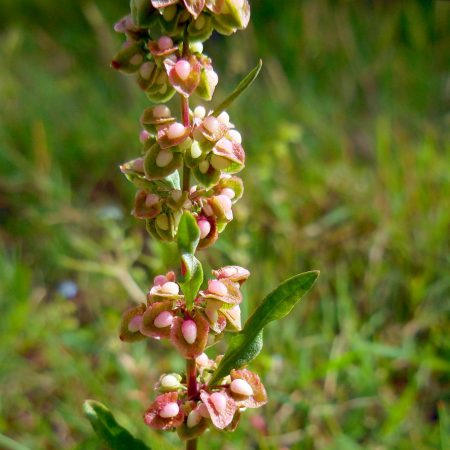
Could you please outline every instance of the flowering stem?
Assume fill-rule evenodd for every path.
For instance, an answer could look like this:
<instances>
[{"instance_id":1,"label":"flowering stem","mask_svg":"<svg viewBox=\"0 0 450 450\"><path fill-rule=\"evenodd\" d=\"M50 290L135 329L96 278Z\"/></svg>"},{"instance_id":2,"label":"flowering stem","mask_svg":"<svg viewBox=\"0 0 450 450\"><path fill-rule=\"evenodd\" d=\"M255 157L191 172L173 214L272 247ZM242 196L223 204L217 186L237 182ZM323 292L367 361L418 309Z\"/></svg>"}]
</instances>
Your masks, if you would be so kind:
<instances>
[{"instance_id":1,"label":"flowering stem","mask_svg":"<svg viewBox=\"0 0 450 450\"><path fill-rule=\"evenodd\" d=\"M182 119L184 127L190 127L189 106L189 99L181 95L181 101ZM183 191L188 191L189 193L190 187L190 169L184 162L183 167L183 174L182 181L183 185L182 187Z\"/></svg>"},{"instance_id":2,"label":"flowering stem","mask_svg":"<svg viewBox=\"0 0 450 450\"><path fill-rule=\"evenodd\" d=\"M197 439L194 439L186 441L186 450L197 450Z\"/></svg>"},{"instance_id":3,"label":"flowering stem","mask_svg":"<svg viewBox=\"0 0 450 450\"><path fill-rule=\"evenodd\" d=\"M196 364L195 359L186 359L186 380L188 391L188 398L195 398L198 394L198 388L196 378ZM197 439L194 439L186 441L186 450L197 450Z\"/></svg>"}]
</instances>

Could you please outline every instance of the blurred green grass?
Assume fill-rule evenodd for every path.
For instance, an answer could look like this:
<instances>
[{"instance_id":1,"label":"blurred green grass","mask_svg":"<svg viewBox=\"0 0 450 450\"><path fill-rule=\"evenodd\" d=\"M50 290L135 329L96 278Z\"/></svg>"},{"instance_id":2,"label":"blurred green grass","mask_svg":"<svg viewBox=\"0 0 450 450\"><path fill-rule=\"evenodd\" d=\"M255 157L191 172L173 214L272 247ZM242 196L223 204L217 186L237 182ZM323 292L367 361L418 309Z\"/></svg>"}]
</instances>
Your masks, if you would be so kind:
<instances>
[{"instance_id":1,"label":"blurred green grass","mask_svg":"<svg viewBox=\"0 0 450 450\"><path fill-rule=\"evenodd\" d=\"M450 169L449 135L450 1L286 1L254 0L252 28L229 38L216 37L205 46L221 76L218 99L262 56L265 64L261 78L230 113L243 134L247 153L246 194L217 246L200 257L211 268L233 261L248 266L253 273L245 292L247 312L278 282L297 271L321 269L320 283L289 318L266 331L264 352L253 364L264 378L272 401L262 411L246 413L239 431L225 436L212 432L199 448L220 449L449 449L450 397L449 291ZM125 345L116 338L120 314L156 274L175 264L174 251L145 238L142 225L128 215L134 192L117 170L118 164L137 153L138 117L146 102L136 85L107 67L120 39L111 32L111 24L127 10L127 2L87 1L3 0L0 21L0 221L1 225L0 292L0 448L17 449L5 436L31 449L96 449L100 448L80 410L83 398L95 398L108 404L124 424L144 438L151 435L141 422L141 413L151 400L153 384L161 372L183 368L177 355L156 342ZM79 291L70 302L61 294L61 282L74 281ZM169 435L158 443L162 448L179 447L176 436Z\"/></svg>"}]
</instances>

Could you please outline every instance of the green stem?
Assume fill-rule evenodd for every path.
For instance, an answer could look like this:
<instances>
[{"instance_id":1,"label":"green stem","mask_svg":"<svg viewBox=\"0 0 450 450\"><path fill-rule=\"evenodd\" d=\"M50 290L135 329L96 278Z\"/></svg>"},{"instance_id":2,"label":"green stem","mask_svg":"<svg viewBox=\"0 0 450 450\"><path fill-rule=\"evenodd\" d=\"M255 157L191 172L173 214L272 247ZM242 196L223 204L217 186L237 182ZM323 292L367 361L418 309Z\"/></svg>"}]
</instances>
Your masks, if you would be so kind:
<instances>
[{"instance_id":1,"label":"green stem","mask_svg":"<svg viewBox=\"0 0 450 450\"><path fill-rule=\"evenodd\" d=\"M191 439L193 440L188 440L186 443L186 450L197 450L197 439Z\"/></svg>"}]
</instances>

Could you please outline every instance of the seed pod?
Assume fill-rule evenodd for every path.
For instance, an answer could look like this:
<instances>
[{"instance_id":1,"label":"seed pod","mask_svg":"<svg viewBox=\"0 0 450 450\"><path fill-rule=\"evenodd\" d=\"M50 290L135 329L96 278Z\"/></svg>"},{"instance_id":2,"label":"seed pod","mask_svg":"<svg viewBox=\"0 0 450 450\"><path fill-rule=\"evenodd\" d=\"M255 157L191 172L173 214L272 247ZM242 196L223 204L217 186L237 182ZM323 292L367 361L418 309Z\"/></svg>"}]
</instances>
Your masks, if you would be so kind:
<instances>
[{"instance_id":1,"label":"seed pod","mask_svg":"<svg viewBox=\"0 0 450 450\"><path fill-rule=\"evenodd\" d=\"M184 411L178 407L178 396L177 392L168 392L157 397L144 414L144 420L147 425L155 429L167 430L178 427L184 422ZM178 413L174 415L175 411Z\"/></svg>"},{"instance_id":2,"label":"seed pod","mask_svg":"<svg viewBox=\"0 0 450 450\"><path fill-rule=\"evenodd\" d=\"M155 103L164 103L168 101L172 98L176 91L171 85L164 69L156 67L156 68L152 77L153 81L149 87L146 91L146 94L149 99L150 100Z\"/></svg>"},{"instance_id":3,"label":"seed pod","mask_svg":"<svg viewBox=\"0 0 450 450\"><path fill-rule=\"evenodd\" d=\"M216 428L223 429L226 427L232 422L237 406L232 397L225 391L215 392L210 394L205 391L201 391L200 396L210 415L211 420Z\"/></svg>"},{"instance_id":4,"label":"seed pod","mask_svg":"<svg viewBox=\"0 0 450 450\"><path fill-rule=\"evenodd\" d=\"M131 0L130 3L131 15L134 23L138 26L144 28L149 28L153 26L156 22L158 17L158 13L153 6L148 0Z\"/></svg>"},{"instance_id":5,"label":"seed pod","mask_svg":"<svg viewBox=\"0 0 450 450\"><path fill-rule=\"evenodd\" d=\"M181 154L172 150L162 149L159 144L154 144L146 153L144 161L144 169L146 178L150 180L163 179L182 166L183 160Z\"/></svg>"},{"instance_id":6,"label":"seed pod","mask_svg":"<svg viewBox=\"0 0 450 450\"><path fill-rule=\"evenodd\" d=\"M146 337L140 332L139 326L137 329L136 326L142 321L143 315L146 310L146 304L140 304L139 306L131 308L124 312L122 319L120 331L120 340L127 342L133 342L141 340Z\"/></svg>"},{"instance_id":7,"label":"seed pod","mask_svg":"<svg viewBox=\"0 0 450 450\"><path fill-rule=\"evenodd\" d=\"M172 326L170 338L172 342L181 354L188 359L192 359L202 354L205 348L208 336L209 327L208 323L200 314L196 314L192 319L196 327L196 331L195 340L190 339L193 335L187 335L187 331L185 327L183 332L183 325L186 327L184 319L180 317L175 318ZM186 335L189 339L189 342L186 338Z\"/></svg>"},{"instance_id":8,"label":"seed pod","mask_svg":"<svg viewBox=\"0 0 450 450\"><path fill-rule=\"evenodd\" d=\"M145 312L142 319L141 330L140 328L142 334L153 338L168 338L170 335L170 331L173 321L173 316L172 303L170 302L158 302L152 304ZM170 321L166 320L167 317L162 318L162 314L168 315L166 317L172 316L172 320ZM164 327L160 325L167 325Z\"/></svg>"},{"instance_id":9,"label":"seed pod","mask_svg":"<svg viewBox=\"0 0 450 450\"><path fill-rule=\"evenodd\" d=\"M253 391L251 395L246 394L244 395L238 392L234 392L230 389L233 397L239 407L257 408L267 403L267 394L263 384L262 384L258 375L246 369L242 369L240 370L232 370L230 374L232 379L231 383L233 383L237 380L243 380L250 386Z\"/></svg>"},{"instance_id":10,"label":"seed pod","mask_svg":"<svg viewBox=\"0 0 450 450\"><path fill-rule=\"evenodd\" d=\"M186 98L188 98L196 89L200 82L201 70L201 66L194 54L188 59L179 59L178 61L174 61L168 58L164 60L164 64L171 86L178 92Z\"/></svg>"},{"instance_id":11,"label":"seed pod","mask_svg":"<svg viewBox=\"0 0 450 450\"><path fill-rule=\"evenodd\" d=\"M210 15L205 14L201 14L196 20L190 22L187 30L190 37L192 41L203 42L207 40L211 35L213 31L212 19Z\"/></svg>"},{"instance_id":12,"label":"seed pod","mask_svg":"<svg viewBox=\"0 0 450 450\"><path fill-rule=\"evenodd\" d=\"M165 105L156 105L158 106L147 108L144 110L140 118L140 122L143 127L154 136L157 132L157 127L164 125L168 125L175 122L175 119L172 117L170 109Z\"/></svg>"},{"instance_id":13,"label":"seed pod","mask_svg":"<svg viewBox=\"0 0 450 450\"><path fill-rule=\"evenodd\" d=\"M204 187L208 189L215 185L219 181L221 172L215 169L210 163L208 159L204 159L198 166L193 168L193 173L195 177Z\"/></svg>"},{"instance_id":14,"label":"seed pod","mask_svg":"<svg viewBox=\"0 0 450 450\"><path fill-rule=\"evenodd\" d=\"M112 67L125 73L135 73L145 61L145 54L143 50L141 42L129 43L131 42L126 42L122 48L113 58L112 63L111 62Z\"/></svg>"}]
</instances>

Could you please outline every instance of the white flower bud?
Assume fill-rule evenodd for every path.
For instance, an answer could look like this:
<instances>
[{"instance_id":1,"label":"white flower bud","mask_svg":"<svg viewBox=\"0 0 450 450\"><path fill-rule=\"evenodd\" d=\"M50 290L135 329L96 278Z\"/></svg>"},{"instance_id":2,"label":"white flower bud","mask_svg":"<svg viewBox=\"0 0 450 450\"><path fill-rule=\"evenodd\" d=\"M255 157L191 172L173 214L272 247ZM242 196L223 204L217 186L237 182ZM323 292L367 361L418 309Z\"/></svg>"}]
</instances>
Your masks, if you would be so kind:
<instances>
[{"instance_id":1,"label":"white flower bud","mask_svg":"<svg viewBox=\"0 0 450 450\"><path fill-rule=\"evenodd\" d=\"M161 410L159 413L160 417L165 418L171 418L177 416L179 413L179 407L177 403L173 402L169 403L167 403Z\"/></svg>"},{"instance_id":2,"label":"white flower bud","mask_svg":"<svg viewBox=\"0 0 450 450\"><path fill-rule=\"evenodd\" d=\"M160 381L160 385L164 388L169 389L176 389L180 384L179 379L173 374L167 374L162 377Z\"/></svg>"},{"instance_id":3,"label":"white flower bud","mask_svg":"<svg viewBox=\"0 0 450 450\"><path fill-rule=\"evenodd\" d=\"M194 110L194 116L197 118L202 119L204 118L206 114L206 108L205 110L204 106L198 105Z\"/></svg>"},{"instance_id":4,"label":"white flower bud","mask_svg":"<svg viewBox=\"0 0 450 450\"><path fill-rule=\"evenodd\" d=\"M226 196L231 199L233 199L235 196L236 195L234 190L230 188L225 188L221 190L221 194Z\"/></svg>"},{"instance_id":5,"label":"white flower bud","mask_svg":"<svg viewBox=\"0 0 450 450\"><path fill-rule=\"evenodd\" d=\"M201 220L197 223L200 230L200 239L205 239L203 238L207 237L211 230L211 226L209 222L206 220Z\"/></svg>"},{"instance_id":6,"label":"white flower bud","mask_svg":"<svg viewBox=\"0 0 450 450\"><path fill-rule=\"evenodd\" d=\"M230 386L230 390L238 395L249 396L253 395L253 390L249 383L246 381L242 379L235 379L231 382Z\"/></svg>"},{"instance_id":7,"label":"white flower bud","mask_svg":"<svg viewBox=\"0 0 450 450\"><path fill-rule=\"evenodd\" d=\"M205 352L203 353L196 358L196 363L200 365L201 366L205 366L209 363L209 359Z\"/></svg>"},{"instance_id":8,"label":"white flower bud","mask_svg":"<svg viewBox=\"0 0 450 450\"><path fill-rule=\"evenodd\" d=\"M192 320L189 319L184 321L181 328L182 334L185 340L188 344L193 344L195 341L197 337L197 327L196 323Z\"/></svg>"}]
</instances>

